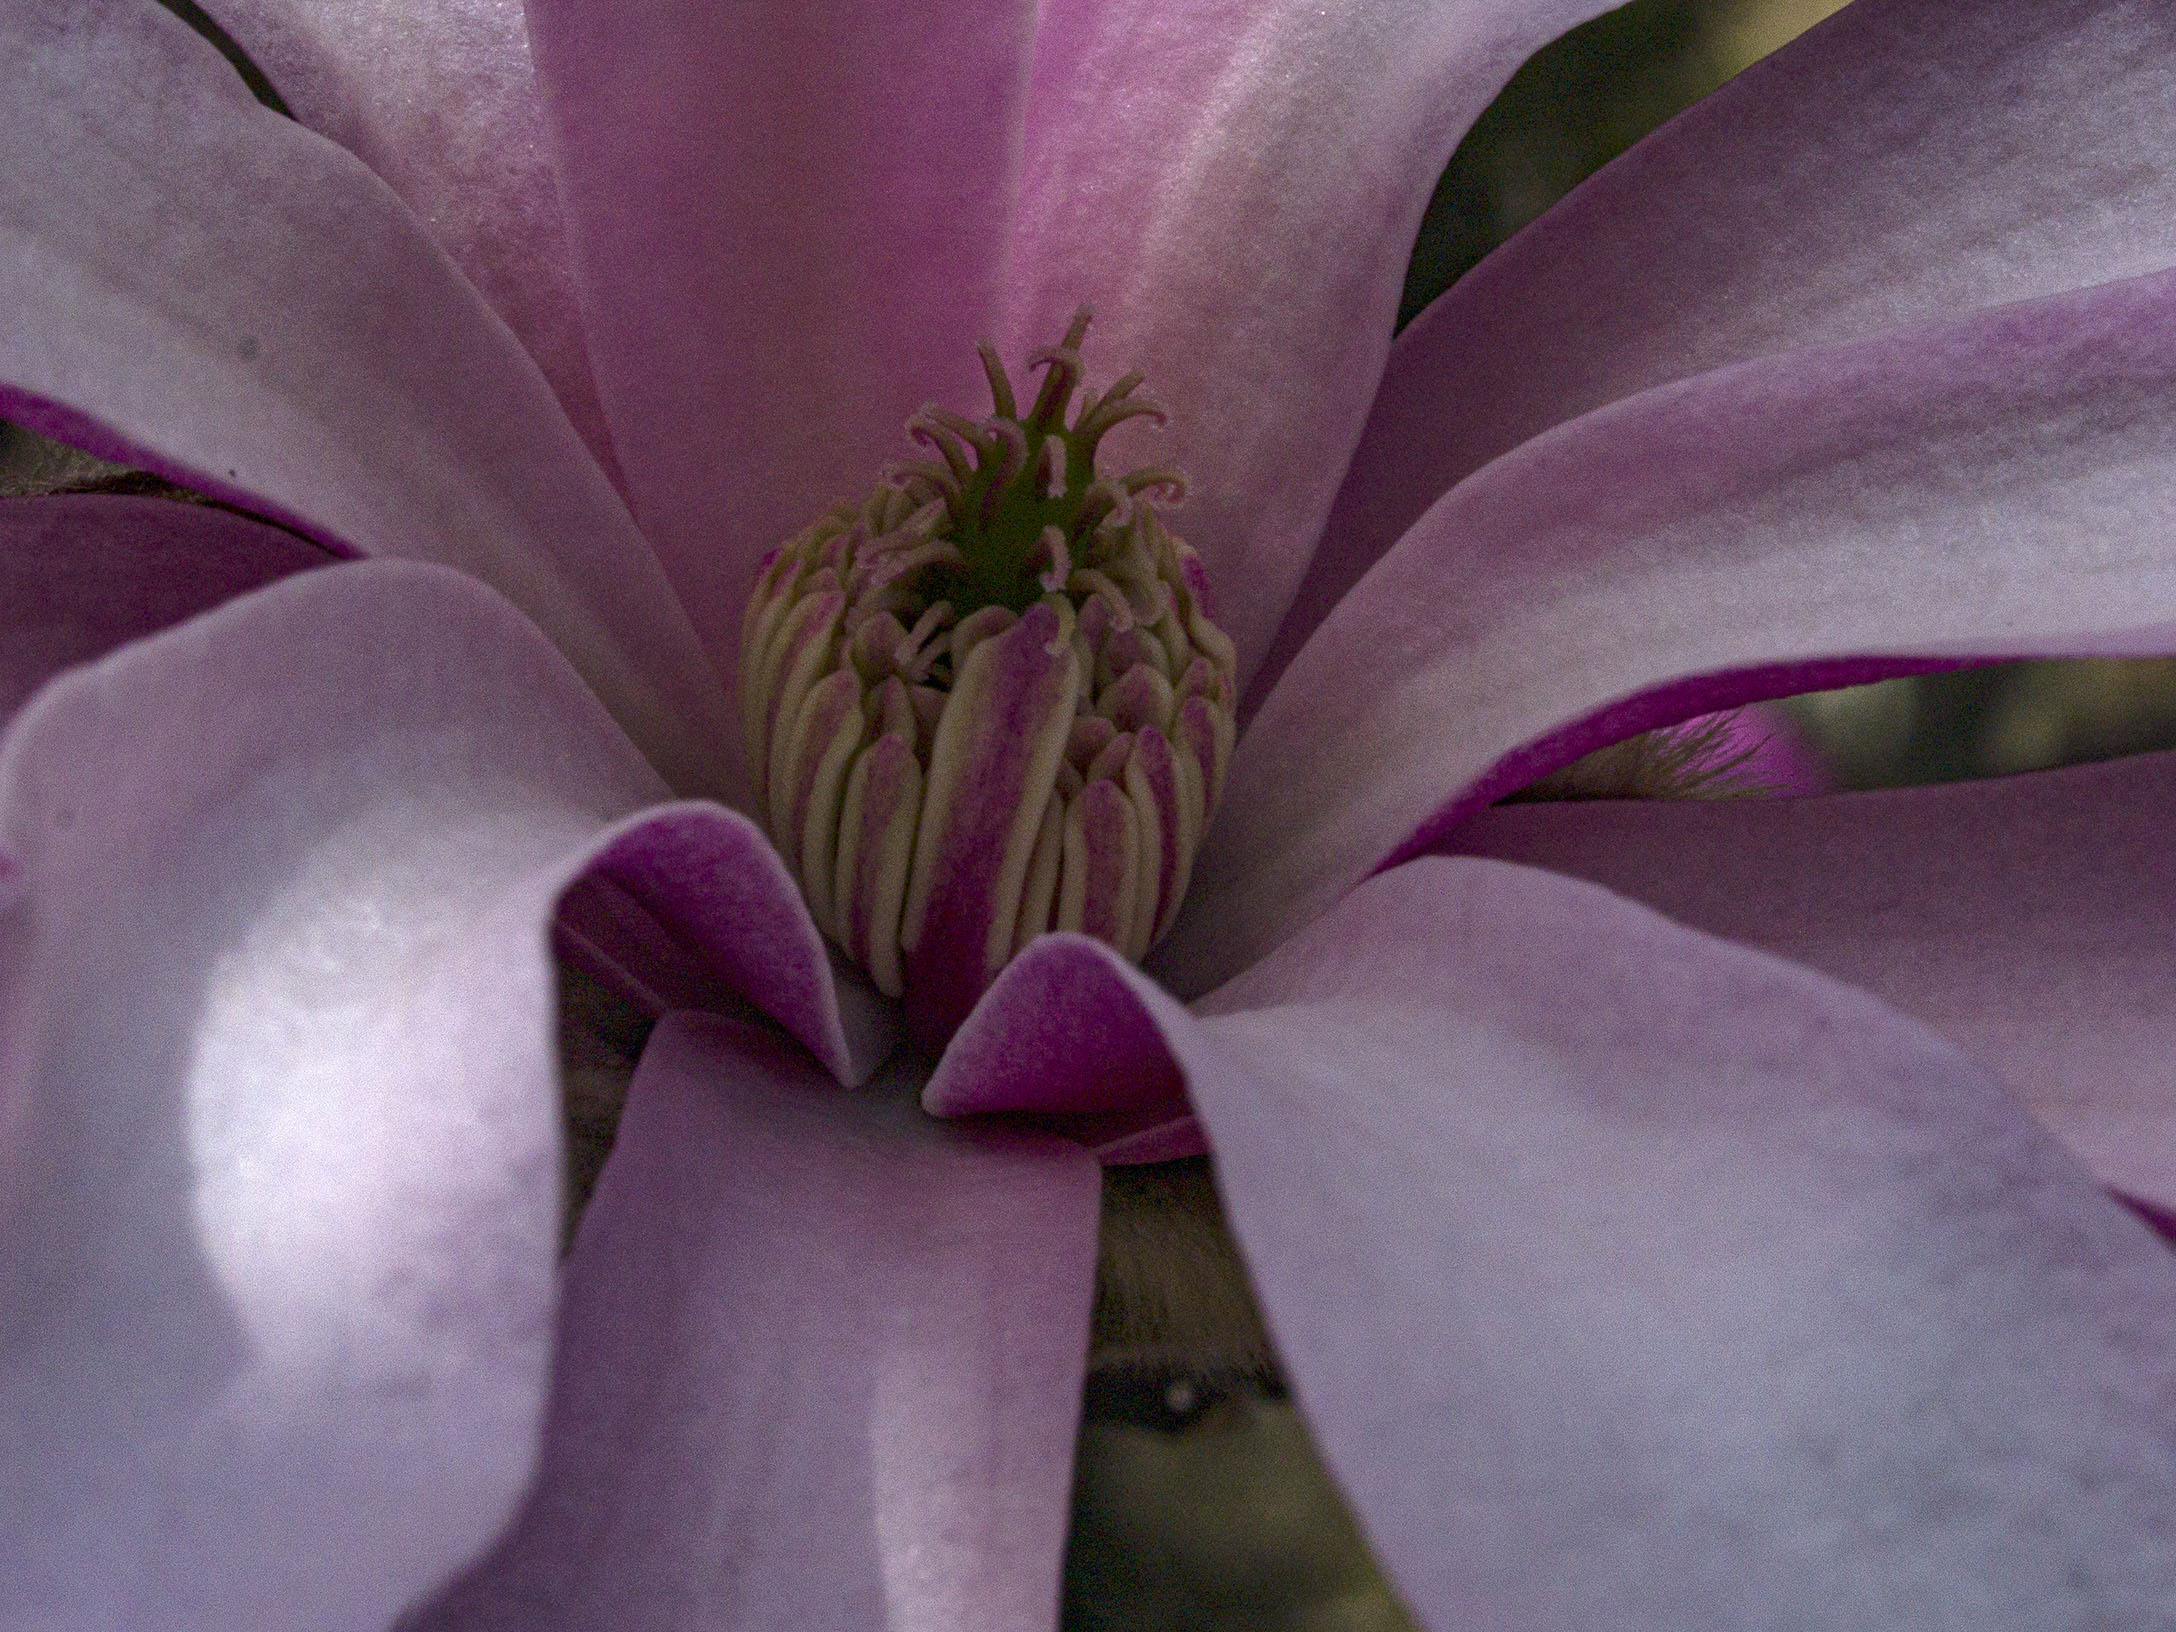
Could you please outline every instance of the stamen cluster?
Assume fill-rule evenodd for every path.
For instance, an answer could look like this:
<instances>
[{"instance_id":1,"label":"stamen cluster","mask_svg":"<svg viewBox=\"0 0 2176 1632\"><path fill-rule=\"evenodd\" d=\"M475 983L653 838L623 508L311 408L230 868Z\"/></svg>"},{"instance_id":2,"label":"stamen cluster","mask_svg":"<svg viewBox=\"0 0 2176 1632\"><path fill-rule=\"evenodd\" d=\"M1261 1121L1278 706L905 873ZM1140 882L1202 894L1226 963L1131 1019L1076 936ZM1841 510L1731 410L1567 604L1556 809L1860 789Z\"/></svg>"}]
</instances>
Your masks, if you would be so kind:
<instances>
[{"instance_id":1,"label":"stamen cluster","mask_svg":"<svg viewBox=\"0 0 2176 1632\"><path fill-rule=\"evenodd\" d=\"M742 627L742 721L769 828L824 929L893 996L921 994L934 1031L949 1027L1018 948L1047 930L1083 930L1138 959L1173 922L1232 750L1236 693L1234 647L1213 621L1200 559L1164 526L1152 501L1178 499L1184 479L1161 467L1105 478L1095 470L1098 443L1115 424L1163 411L1137 394L1141 376L1129 373L1064 421L1082 376L1083 310L1061 344L1030 357L1046 376L1025 417L993 348L981 348L994 411L980 422L932 405L913 416L908 431L938 456L889 467L862 502L838 504L773 554L756 586Z\"/></svg>"}]
</instances>

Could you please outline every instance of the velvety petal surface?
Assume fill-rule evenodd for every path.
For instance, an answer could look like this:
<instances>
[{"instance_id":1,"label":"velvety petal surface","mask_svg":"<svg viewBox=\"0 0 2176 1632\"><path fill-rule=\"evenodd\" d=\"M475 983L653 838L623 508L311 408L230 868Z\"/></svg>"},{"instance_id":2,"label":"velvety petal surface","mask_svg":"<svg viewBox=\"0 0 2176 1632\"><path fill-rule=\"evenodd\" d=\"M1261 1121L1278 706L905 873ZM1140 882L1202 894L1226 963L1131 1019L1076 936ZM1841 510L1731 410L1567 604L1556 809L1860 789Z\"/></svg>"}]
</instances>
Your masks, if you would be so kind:
<instances>
[{"instance_id":1,"label":"velvety petal surface","mask_svg":"<svg viewBox=\"0 0 2176 1632\"><path fill-rule=\"evenodd\" d=\"M1041 936L1005 970L952 1038L923 1091L922 1104L935 1116L1020 1111L1059 1115L1088 1115L1139 1111L1182 1103L1185 1088L1160 1032L1134 999L1130 985L1113 982L1104 944L1082 934Z\"/></svg>"},{"instance_id":2,"label":"velvety petal surface","mask_svg":"<svg viewBox=\"0 0 2176 1632\"><path fill-rule=\"evenodd\" d=\"M2176 15L2156 0L1858 0L1635 147L1475 269L1401 334L1322 542L1269 665L1272 675L1358 577L1443 491L1529 436L1649 386L1787 347L1833 342L2155 270L2176 262Z\"/></svg>"},{"instance_id":3,"label":"velvety petal surface","mask_svg":"<svg viewBox=\"0 0 2176 1632\"><path fill-rule=\"evenodd\" d=\"M545 137L520 0L443 0L423 7L406 0L211 0L207 9L265 73L299 120L353 152L390 184L535 358L593 455L610 472L614 465L576 308L563 210Z\"/></svg>"},{"instance_id":4,"label":"velvety petal surface","mask_svg":"<svg viewBox=\"0 0 2176 1632\"><path fill-rule=\"evenodd\" d=\"M303 574L47 685L0 745L0 849L16 875L0 930L0 1212L0 1622L54 1629L377 1628L488 1542L514 1507L532 1468L544 1404L561 1184L550 964L543 933L555 896L601 826L661 791L657 779L550 646L495 595L445 569L370 562Z\"/></svg>"},{"instance_id":5,"label":"velvety petal surface","mask_svg":"<svg viewBox=\"0 0 2176 1632\"><path fill-rule=\"evenodd\" d=\"M2176 893L2170 834L2176 833L2176 755L2151 755L2100 765L1961 785L1811 799L1504 807L1479 814L1447 842L1458 851L1504 858L1594 880L1701 930L1780 954L1878 995L1946 1036L2016 1093L2109 1185L2164 1206L2176 1206L2176 1003L2171 1002Z\"/></svg>"},{"instance_id":6,"label":"velvety petal surface","mask_svg":"<svg viewBox=\"0 0 2176 1632\"><path fill-rule=\"evenodd\" d=\"M826 942L807 910L795 878L759 828L747 818L713 804L689 802L655 806L622 821L592 842L580 877L560 903L554 933L576 943L591 968L659 1013L672 1008L728 1009L749 1004L790 1032L838 1082L859 1085L883 1063L897 1041L897 1012Z\"/></svg>"},{"instance_id":7,"label":"velvety petal surface","mask_svg":"<svg viewBox=\"0 0 2176 1632\"><path fill-rule=\"evenodd\" d=\"M1038 29L1024 178L1008 279L1005 327L1012 355L1056 339L1075 305L1091 302L1098 316L1088 347L1092 384L1138 367L1174 417L1162 435L1128 426L1109 447L1188 472L1192 497L1175 525L1204 557L1245 679L1259 660L1303 572L1382 372L1403 277L1421 215L1454 144L1528 54L1608 5L1585 0L1053 0Z\"/></svg>"},{"instance_id":8,"label":"velvety petal surface","mask_svg":"<svg viewBox=\"0 0 2176 1632\"><path fill-rule=\"evenodd\" d=\"M122 0L21 0L0 11L1 96L13 142L0 196L0 413L286 521L347 550L444 560L490 582L545 629L667 778L685 791L735 791L738 753L718 689L658 564L526 353L384 184L346 152L255 104L227 62L161 8Z\"/></svg>"},{"instance_id":9,"label":"velvety petal surface","mask_svg":"<svg viewBox=\"0 0 2176 1632\"><path fill-rule=\"evenodd\" d=\"M1584 882L1491 861L1425 859L1370 880L1270 958L1187 1013L1109 954L1108 971L1164 1034L1213 1141L1225 1201L1299 1399L1379 1556L1424 1624L1436 1628L2108 1628L2161 1623L2176 1606L2176 1260L2007 1094L1934 1035L1864 993L1684 928Z\"/></svg>"},{"instance_id":10,"label":"velvety petal surface","mask_svg":"<svg viewBox=\"0 0 2176 1632\"><path fill-rule=\"evenodd\" d=\"M884 0L808 0L801 4L660 0L634 8L608 0L529 0L527 14L568 205L591 356L633 502L723 673L733 672L743 602L761 557L837 499L864 494L882 464L911 452L902 424L931 397L979 412L986 395L973 346L995 323L999 271L1019 161L1021 109L1035 6L1028 0L959 0L939 7Z\"/></svg>"},{"instance_id":11,"label":"velvety petal surface","mask_svg":"<svg viewBox=\"0 0 2176 1632\"><path fill-rule=\"evenodd\" d=\"M56 671L91 660L286 575L329 562L325 552L277 528L214 508L139 497L80 496L12 500L0 505L0 723L4 723Z\"/></svg>"},{"instance_id":12,"label":"velvety petal surface","mask_svg":"<svg viewBox=\"0 0 2176 1632\"><path fill-rule=\"evenodd\" d=\"M611 1627L628 1631L1015 1632L1054 1624L1094 1264L1100 1181L1092 1158L1066 1141L943 1127L922 1116L904 1079L862 1092L838 1090L788 1043L754 1028L677 1014L661 1023L637 1072L617 1141L569 1260L544 1472L523 1517L493 1556L404 1629Z\"/></svg>"},{"instance_id":13,"label":"velvety petal surface","mask_svg":"<svg viewBox=\"0 0 2176 1632\"><path fill-rule=\"evenodd\" d=\"M1020 1112L1086 1146L1105 1166L1167 1161L1206 1153L1208 1148L1184 1095L1184 1082L1158 1029L1125 982L1115 977L1109 946L1083 935L1057 932L1041 937L1009 965L949 1041L921 1093L924 1110L943 1118Z\"/></svg>"},{"instance_id":14,"label":"velvety petal surface","mask_svg":"<svg viewBox=\"0 0 2176 1632\"><path fill-rule=\"evenodd\" d=\"M1356 587L1295 660L1238 744L1222 811L1197 862L1193 894L1158 965L1181 993L1199 992L1252 961L1416 836L1505 756L1586 716L1689 677L1743 672L1780 691L1804 677L1793 663L1849 656L2153 653L2176 643L2176 456L2176 275L2159 274L1976 314L1958 322L1843 346L1787 352L1646 392L1531 440L1447 494ZM1677 719L1751 698L1691 690ZM1632 730L1669 722L1633 711L1619 722Z\"/></svg>"}]
</instances>

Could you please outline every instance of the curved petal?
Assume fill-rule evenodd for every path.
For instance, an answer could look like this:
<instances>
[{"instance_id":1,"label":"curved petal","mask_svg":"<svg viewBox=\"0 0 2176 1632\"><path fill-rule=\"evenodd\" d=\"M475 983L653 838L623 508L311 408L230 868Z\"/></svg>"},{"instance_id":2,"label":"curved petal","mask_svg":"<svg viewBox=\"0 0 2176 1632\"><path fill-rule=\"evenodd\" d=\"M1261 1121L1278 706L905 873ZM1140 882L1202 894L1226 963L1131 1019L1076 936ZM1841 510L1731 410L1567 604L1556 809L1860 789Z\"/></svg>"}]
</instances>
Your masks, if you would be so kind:
<instances>
[{"instance_id":1,"label":"curved petal","mask_svg":"<svg viewBox=\"0 0 2176 1632\"><path fill-rule=\"evenodd\" d=\"M1325 535L1265 672L1272 678L1339 598L1427 507L1473 470L1551 426L1647 387L1788 347L1823 344L2157 270L2176 262L2176 19L2154 0L1858 0L1635 147L1470 273L1400 335Z\"/></svg>"},{"instance_id":2,"label":"curved petal","mask_svg":"<svg viewBox=\"0 0 2176 1632\"><path fill-rule=\"evenodd\" d=\"M15 153L0 183L0 412L98 452L150 467L352 550L444 560L492 583L550 634L657 766L682 789L734 791L738 748L716 685L658 565L528 358L382 183L341 150L256 105L214 49L160 8L117 0L20 0L0 9L1 97Z\"/></svg>"},{"instance_id":3,"label":"curved petal","mask_svg":"<svg viewBox=\"0 0 2176 1632\"><path fill-rule=\"evenodd\" d=\"M606 881L657 913L717 986L763 1004L842 1075L854 1068L819 941L790 881L747 819L715 806L653 805L663 785L556 651L515 610L473 580L437 567L360 562L282 582L45 686L0 749L0 1337L0 1622L45 1628L377 1628L495 1535L528 1479L542 1409L561 1175L547 930L571 880Z\"/></svg>"},{"instance_id":4,"label":"curved petal","mask_svg":"<svg viewBox=\"0 0 2176 1632\"><path fill-rule=\"evenodd\" d=\"M149 498L81 496L12 500L0 505L0 726L60 669L98 658L125 643L173 625L280 577L328 562L326 553L285 531L214 508Z\"/></svg>"},{"instance_id":5,"label":"curved petal","mask_svg":"<svg viewBox=\"0 0 2176 1632\"><path fill-rule=\"evenodd\" d=\"M1940 1041L1865 994L1687 930L1589 884L1489 861L1426 859L1368 881L1311 928L1188 1016L1139 974L1109 961L1168 1039L1216 1148L1219 1182L1287 1370L1379 1556L1424 1624L1440 1627L1969 1628L1974 1632L2150 1624L2176 1592L2169 1510L2176 1491L2176 1260L1995 1086Z\"/></svg>"},{"instance_id":6,"label":"curved petal","mask_svg":"<svg viewBox=\"0 0 2176 1632\"><path fill-rule=\"evenodd\" d=\"M1223 809L1197 860L1194 891L1159 965L1183 991L1197 991L1251 961L1396 851L1510 751L1615 701L1691 676L1847 655L2138 654L2176 645L2176 559L2169 522L2176 493L2176 274L2162 274L1975 315L1958 323L1841 347L1785 353L1644 393L1533 440L1449 493L1351 594L1293 663L1237 747ZM1707 694L1677 717L1752 697Z\"/></svg>"},{"instance_id":7,"label":"curved petal","mask_svg":"<svg viewBox=\"0 0 2176 1632\"><path fill-rule=\"evenodd\" d=\"M2176 819L2176 755L2151 755L2113 763L1962 785L1804 800L1506 807L1481 813L1447 841L1456 851L1500 857L1594 880L1707 932L1783 955L1877 995L1945 1035L2022 1098L2109 1186L2165 1206L2176 1205L2176 1010L2169 1004L2171 948L2176 945L2176 871L2168 863Z\"/></svg>"},{"instance_id":8,"label":"curved petal","mask_svg":"<svg viewBox=\"0 0 2176 1632\"><path fill-rule=\"evenodd\" d=\"M522 11L505 0L443 0L425 7L404 0L209 0L208 9L266 74L300 121L355 153L392 187L531 353L599 465L616 472L576 306L564 214L546 141Z\"/></svg>"},{"instance_id":9,"label":"curved petal","mask_svg":"<svg viewBox=\"0 0 2176 1632\"><path fill-rule=\"evenodd\" d=\"M1697 734L1715 733L1717 763L1729 767L1731 783L1775 797L1801 797L1837 791L1837 780L1810 736L1785 709L1756 702L1742 709L1689 719L1686 729Z\"/></svg>"},{"instance_id":10,"label":"curved petal","mask_svg":"<svg viewBox=\"0 0 2176 1632\"><path fill-rule=\"evenodd\" d=\"M1184 1081L1155 1022L1139 1003L1125 961L1106 944L1082 935L1055 933L1039 937L1007 965L948 1044L920 1096L925 1111L942 1118L1017 1113L1034 1126L1049 1127L1088 1149L1106 1166L1153 1163L1206 1154L1209 1149L1184 1095Z\"/></svg>"},{"instance_id":11,"label":"curved petal","mask_svg":"<svg viewBox=\"0 0 2176 1632\"><path fill-rule=\"evenodd\" d=\"M659 783L554 651L496 596L445 570L372 562L303 574L51 683L12 725L0 751L0 846L19 866L15 905L0 922L0 1335L0 1622L54 1629L376 1628L491 1539L529 1478L544 1402L560 1186L550 964L542 931L569 866L606 818L655 796Z\"/></svg>"},{"instance_id":12,"label":"curved petal","mask_svg":"<svg viewBox=\"0 0 2176 1632\"><path fill-rule=\"evenodd\" d=\"M588 907L573 922L563 901L557 927L585 934L586 949L623 985L660 996L654 1007L721 1007L726 996L754 1006L789 1032L841 1083L859 1086L884 1062L897 1039L896 1013L826 944L788 867L753 821L715 805L693 802L652 807L598 838L573 893Z\"/></svg>"},{"instance_id":13,"label":"curved petal","mask_svg":"<svg viewBox=\"0 0 2176 1632\"><path fill-rule=\"evenodd\" d=\"M1186 470L1192 497L1178 527L1204 557L1244 678L1254 670L1302 574L1382 373L1405 269L1429 195L1456 141L1528 54L1609 5L1598 0L1053 0L1038 28L1025 175L1008 279L1005 331L1016 353L1051 341L1082 301L1098 314L1091 350L1110 374L1139 367L1173 415L1170 432L1145 441L1129 426L1109 444Z\"/></svg>"},{"instance_id":14,"label":"curved petal","mask_svg":"<svg viewBox=\"0 0 2176 1632\"><path fill-rule=\"evenodd\" d=\"M495 1553L403 1630L611 1628L632 1632L849 1628L888 1632L1010 1632L1054 1623L1094 1265L1100 1185L1092 1159L1063 1141L944 1129L919 1115L906 1082L842 1096L798 1053L754 1028L677 1015L660 1024L635 1079L617 1141L570 1258L544 1471L524 1516Z\"/></svg>"},{"instance_id":15,"label":"curved petal","mask_svg":"<svg viewBox=\"0 0 2176 1632\"><path fill-rule=\"evenodd\" d=\"M1183 1108L1183 1083L1156 1026L1142 1012L1129 984L1114 977L1109 947L1084 935L1059 933L1039 937L1007 966L952 1037L920 1098L931 1115L950 1117L999 1112L1024 1112L1060 1116L1088 1116Z\"/></svg>"},{"instance_id":16,"label":"curved petal","mask_svg":"<svg viewBox=\"0 0 2176 1632\"><path fill-rule=\"evenodd\" d=\"M958 0L939 6L888 0L803 0L793 5L656 0L636 8L603 0L528 0L528 20L568 205L591 356L635 507L723 674L734 672L742 605L760 558L838 499L865 492L881 464L908 452L903 421L931 397L970 407L983 390L974 345L994 320L997 272L1018 164L1020 108L1035 8L1030 0Z\"/></svg>"}]
</instances>

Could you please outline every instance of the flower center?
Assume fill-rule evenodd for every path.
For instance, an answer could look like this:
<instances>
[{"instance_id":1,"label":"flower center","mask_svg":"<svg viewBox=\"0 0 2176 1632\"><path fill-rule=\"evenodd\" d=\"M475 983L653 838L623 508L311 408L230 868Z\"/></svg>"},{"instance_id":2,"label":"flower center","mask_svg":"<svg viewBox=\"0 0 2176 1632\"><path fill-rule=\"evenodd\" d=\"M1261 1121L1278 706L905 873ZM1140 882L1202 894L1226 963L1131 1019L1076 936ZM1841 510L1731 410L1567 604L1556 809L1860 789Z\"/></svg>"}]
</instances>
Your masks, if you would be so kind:
<instances>
[{"instance_id":1,"label":"flower center","mask_svg":"<svg viewBox=\"0 0 2176 1632\"><path fill-rule=\"evenodd\" d=\"M889 466L862 502L838 504L770 557L745 612L741 658L743 725L768 827L824 931L906 1007L925 1041L942 1041L1016 950L1049 930L1083 931L1138 959L1170 927L1220 790L1234 735L1235 652L1215 623L1200 559L1164 525L1155 505L1182 497L1183 477L1159 466L1106 477L1096 467L1102 437L1128 418L1164 418L1130 372L1065 420L1082 380L1083 308L1060 343L1028 359L1045 377L1024 416L994 347L980 348L994 407L980 422L932 404L908 420L908 432L936 456Z\"/></svg>"}]
</instances>

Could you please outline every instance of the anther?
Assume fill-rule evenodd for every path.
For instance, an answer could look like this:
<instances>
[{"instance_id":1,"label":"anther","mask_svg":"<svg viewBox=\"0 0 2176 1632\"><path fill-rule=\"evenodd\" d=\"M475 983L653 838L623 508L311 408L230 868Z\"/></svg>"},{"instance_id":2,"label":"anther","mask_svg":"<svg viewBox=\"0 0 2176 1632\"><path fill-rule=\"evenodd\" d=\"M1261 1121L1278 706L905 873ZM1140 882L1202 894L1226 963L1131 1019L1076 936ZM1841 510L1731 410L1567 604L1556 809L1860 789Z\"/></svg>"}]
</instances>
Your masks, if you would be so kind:
<instances>
[{"instance_id":1,"label":"anther","mask_svg":"<svg viewBox=\"0 0 2176 1632\"><path fill-rule=\"evenodd\" d=\"M1214 622L1200 559L1163 524L1158 507L1181 498L1184 477L1163 466L1099 475L1100 441L1121 422L1166 417L1129 371L1065 422L1083 378L1084 307L1058 344L1030 356L1044 379L1026 416L994 347L979 348L993 412L979 421L932 403L909 419L907 433L935 456L889 465L860 504L839 504L776 551L757 584L742 628L743 723L770 830L823 929L895 997L927 1041L946 1037L1007 960L1038 935L1060 929L1092 934L1137 959L1171 926L1225 775L1235 732L1235 650Z\"/></svg>"}]
</instances>

